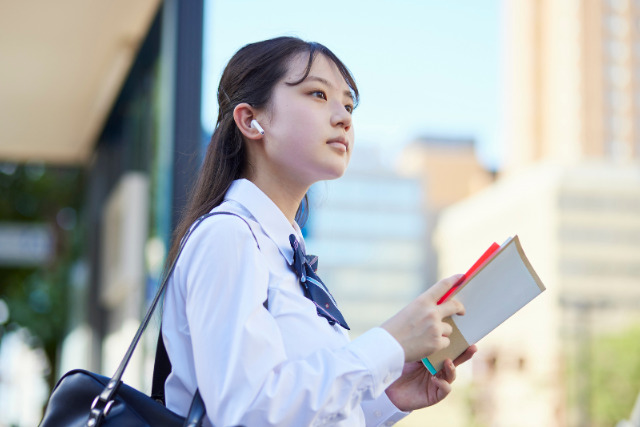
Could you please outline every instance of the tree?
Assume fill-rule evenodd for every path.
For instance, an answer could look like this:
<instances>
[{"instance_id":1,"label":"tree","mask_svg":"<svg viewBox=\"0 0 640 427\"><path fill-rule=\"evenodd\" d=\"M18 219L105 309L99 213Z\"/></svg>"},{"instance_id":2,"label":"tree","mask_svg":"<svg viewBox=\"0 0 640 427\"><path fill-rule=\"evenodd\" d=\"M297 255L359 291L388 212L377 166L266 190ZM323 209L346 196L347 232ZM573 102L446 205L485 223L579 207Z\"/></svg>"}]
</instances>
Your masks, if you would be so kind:
<instances>
[{"instance_id":1,"label":"tree","mask_svg":"<svg viewBox=\"0 0 640 427\"><path fill-rule=\"evenodd\" d=\"M5 301L9 309L8 324L0 329L0 336L4 329L15 325L27 328L35 338L35 343L44 349L53 369L57 364L58 347L65 335L68 317L68 301L67 297L69 278L72 263L78 258L82 248L83 235L78 213L82 204L82 170L78 168L65 168L45 166L40 164L22 164L0 163L0 192L4 195L0 199L0 222L45 223L49 225L54 236L55 246L54 255L47 265L28 267L0 265L0 298ZM49 381L51 387L54 379L52 374Z\"/></svg>"},{"instance_id":2,"label":"tree","mask_svg":"<svg viewBox=\"0 0 640 427\"><path fill-rule=\"evenodd\" d=\"M591 411L593 426L614 426L618 421L629 418L640 389L640 325L635 325L619 333L604 336L594 337L592 351L591 376L592 376L591 387L592 404Z\"/></svg>"}]
</instances>

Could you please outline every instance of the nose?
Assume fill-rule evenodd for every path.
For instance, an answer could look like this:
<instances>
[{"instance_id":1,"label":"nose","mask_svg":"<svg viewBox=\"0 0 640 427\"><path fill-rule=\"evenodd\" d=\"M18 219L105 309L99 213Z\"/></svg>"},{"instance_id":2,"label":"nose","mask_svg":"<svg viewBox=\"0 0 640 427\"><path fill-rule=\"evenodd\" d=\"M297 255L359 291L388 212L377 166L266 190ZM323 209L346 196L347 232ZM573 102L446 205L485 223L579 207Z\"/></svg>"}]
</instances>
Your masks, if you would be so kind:
<instances>
[{"instance_id":1,"label":"nose","mask_svg":"<svg viewBox=\"0 0 640 427\"><path fill-rule=\"evenodd\" d=\"M349 130L352 124L352 116L340 102L337 101L332 104L332 111L331 122L332 126L336 126L343 127L345 131Z\"/></svg>"}]
</instances>

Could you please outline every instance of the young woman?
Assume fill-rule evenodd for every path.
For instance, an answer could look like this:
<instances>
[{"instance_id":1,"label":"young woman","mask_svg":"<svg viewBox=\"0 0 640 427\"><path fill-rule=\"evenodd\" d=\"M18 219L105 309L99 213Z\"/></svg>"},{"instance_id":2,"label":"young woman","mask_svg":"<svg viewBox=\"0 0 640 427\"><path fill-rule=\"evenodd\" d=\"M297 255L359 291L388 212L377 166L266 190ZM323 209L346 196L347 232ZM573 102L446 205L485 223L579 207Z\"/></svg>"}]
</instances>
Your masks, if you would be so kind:
<instances>
[{"instance_id":1,"label":"young woman","mask_svg":"<svg viewBox=\"0 0 640 427\"><path fill-rule=\"evenodd\" d=\"M437 403L450 392L456 365L469 359L475 350L473 346L434 377L422 366L420 359L448 345L451 328L442 318L465 311L457 300L435 305L459 276L443 279L385 323L350 341L347 334L348 324L336 308L335 303L304 254L304 241L297 223L309 187L317 181L338 178L344 173L355 145L352 113L359 97L355 81L341 61L324 46L288 36L251 44L240 49L226 66L218 91L219 113L216 127L187 210L177 230L169 259L175 258L180 240L201 215L217 212L203 221L190 236L178 260L165 297L162 334L173 369L165 384L167 407L184 416L197 388L204 400L209 423L219 426L391 425L412 410Z\"/></svg>"}]
</instances>

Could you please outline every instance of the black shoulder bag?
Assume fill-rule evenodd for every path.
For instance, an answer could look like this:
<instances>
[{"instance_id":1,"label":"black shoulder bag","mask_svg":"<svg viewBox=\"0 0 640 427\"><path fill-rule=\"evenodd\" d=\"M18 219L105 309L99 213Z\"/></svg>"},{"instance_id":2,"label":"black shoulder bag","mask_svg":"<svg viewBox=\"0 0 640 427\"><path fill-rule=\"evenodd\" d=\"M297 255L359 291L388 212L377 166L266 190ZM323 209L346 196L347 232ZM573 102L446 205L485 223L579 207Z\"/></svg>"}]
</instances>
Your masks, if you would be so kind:
<instances>
[{"instance_id":1,"label":"black shoulder bag","mask_svg":"<svg viewBox=\"0 0 640 427\"><path fill-rule=\"evenodd\" d=\"M167 282L175 267L178 258L183 249L188 238L204 219L217 214L225 214L237 216L244 221L244 218L229 212L214 212L200 217L182 239L178 253L165 275L152 302L125 355L114 375L110 378L80 369L69 371L58 381L51 395L40 427L96 427L100 426L111 427L117 426L138 427L158 426L175 427L181 426L196 427L201 425L206 413L205 407L198 390L196 390L187 418L178 415L166 408L160 401L165 399L155 399L123 383L121 379L132 355L166 287ZM156 363L160 360L157 353ZM164 373L165 380L169 372Z\"/></svg>"}]
</instances>

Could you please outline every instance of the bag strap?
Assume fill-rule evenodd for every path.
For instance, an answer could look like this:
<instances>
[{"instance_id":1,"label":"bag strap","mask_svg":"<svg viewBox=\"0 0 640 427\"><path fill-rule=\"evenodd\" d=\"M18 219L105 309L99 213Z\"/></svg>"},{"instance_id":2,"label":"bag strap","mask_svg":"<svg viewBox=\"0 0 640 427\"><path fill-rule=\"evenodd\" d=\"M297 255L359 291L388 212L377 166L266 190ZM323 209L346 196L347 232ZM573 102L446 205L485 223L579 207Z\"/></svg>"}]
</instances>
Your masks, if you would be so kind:
<instances>
[{"instance_id":1,"label":"bag strap","mask_svg":"<svg viewBox=\"0 0 640 427\"><path fill-rule=\"evenodd\" d=\"M172 369L172 366L167 353L164 343L161 330L160 329L158 336L152 381L152 388L151 397L155 400L166 406L164 387L166 380Z\"/></svg>"},{"instance_id":2,"label":"bag strap","mask_svg":"<svg viewBox=\"0 0 640 427\"><path fill-rule=\"evenodd\" d=\"M162 335L162 331L160 329L157 344L152 383L152 390L151 397L155 400L160 402L164 405L166 404L164 387L166 380L172 369L172 366L168 356ZM235 216L243 220L248 226L259 249L260 247L257 238L248 222L241 216L231 212L222 211L206 215L208 216L215 214L226 214ZM263 304L268 311L268 298Z\"/></svg>"},{"instance_id":3,"label":"bag strap","mask_svg":"<svg viewBox=\"0 0 640 427\"><path fill-rule=\"evenodd\" d=\"M155 310L166 288L167 282L174 270L177 261L189 237L202 222L202 221L211 216L218 214L226 214L238 216L246 222L246 220L238 215L230 212L212 212L199 217L194 224L181 240L179 249L175 258L168 269L165 269L161 283L129 347L116 371L104 389L94 400L91 406L87 427L95 427L99 426L113 403L113 399L119 386L122 382L122 377L136 347L144 331L148 325ZM192 409L197 410L204 416L205 412L203 403L199 393L196 391L191 407Z\"/></svg>"}]
</instances>

